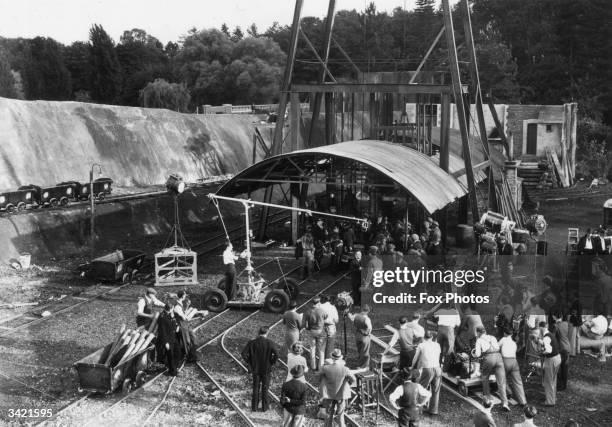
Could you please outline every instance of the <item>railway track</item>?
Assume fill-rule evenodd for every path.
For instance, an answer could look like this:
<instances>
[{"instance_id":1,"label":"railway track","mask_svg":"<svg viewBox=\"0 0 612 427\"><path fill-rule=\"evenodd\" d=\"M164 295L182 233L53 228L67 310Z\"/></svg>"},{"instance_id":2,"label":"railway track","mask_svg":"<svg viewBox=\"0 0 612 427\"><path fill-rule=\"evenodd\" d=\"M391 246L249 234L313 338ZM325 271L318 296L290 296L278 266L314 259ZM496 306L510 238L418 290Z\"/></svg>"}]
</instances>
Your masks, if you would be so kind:
<instances>
[{"instance_id":1,"label":"railway track","mask_svg":"<svg viewBox=\"0 0 612 427\"><path fill-rule=\"evenodd\" d=\"M115 425L119 422L124 426L127 422L122 414L118 420L112 418L114 410L128 405L139 408L138 412L133 414L138 421L144 419L148 422L163 405L172 389L177 377L165 377L167 370L163 369L145 382L142 386L137 388L125 395L116 394L100 399L94 399L95 393L88 393L59 410L49 419L41 422L36 426L65 425L64 418L68 417L73 425L75 423L73 419L77 418L76 424L83 426ZM197 338L205 337L206 342L202 347L219 338L227 328L239 321L244 312L227 309L223 311L202 319L200 323L193 327L193 331ZM142 390L153 389L153 403L148 396L142 396ZM87 403L91 403L95 410L86 410L85 414L78 413ZM276 281L302 267L298 266L270 281ZM260 268L275 261L274 258L261 264L256 268ZM235 312L235 316L226 316ZM218 331L211 336L211 331ZM160 379L165 380L158 384ZM140 408L145 408L144 413ZM214 322L218 323L215 328ZM134 423L140 425L140 422ZM91 415L92 411L95 415Z\"/></svg>"},{"instance_id":2,"label":"railway track","mask_svg":"<svg viewBox=\"0 0 612 427\"><path fill-rule=\"evenodd\" d=\"M248 370L235 353L240 348L235 348L237 343L233 343L233 346L226 343L231 339L229 336L237 327L242 326L249 322L248 330L257 329L263 324L270 326L269 320L256 321L256 316L260 314L261 310L252 313L223 332L218 339L221 353L225 358L229 357L242 372L248 372ZM213 373L205 368L201 363L198 367L206 377L212 381L222 394L231 407L236 409L237 412L247 425L254 425L262 420L253 419L253 415L248 415L243 405L238 401L244 390L244 381L237 382L238 390L228 390L230 381L226 381L225 386L215 379ZM345 275L328 282L323 288L317 290L315 294L303 301L299 308L303 308L316 296L318 296L334 287ZM345 413L345 421L350 425L359 427L359 423L351 416ZM275 393L270 390L269 393L271 398L278 404L280 403L279 398L279 392ZM212 344L217 340L211 340L201 348ZM277 321L271 325L271 329L276 326L282 321ZM310 388L316 393L318 393L317 389L309 383ZM269 413L265 414L266 422L270 422ZM286 371L282 375L283 379L287 372ZM282 380L275 383L282 383ZM300 285L306 282L302 281Z\"/></svg>"},{"instance_id":3,"label":"railway track","mask_svg":"<svg viewBox=\"0 0 612 427\"><path fill-rule=\"evenodd\" d=\"M64 303L53 303L37 307L24 313L0 320L0 338L7 337L31 326L47 321L53 317L66 312L95 300L111 295L118 292L133 283L129 282L116 286L108 286L102 287L103 291L95 294L89 297L75 296L66 297ZM226 241L226 237L225 233L221 233L196 243L191 248L196 251L199 257L210 254L214 251L225 247ZM285 221L288 217L284 215L282 210L271 214L269 223L273 224ZM229 236L235 236L244 231L244 224L228 230ZM149 286L153 285L153 281L149 279L139 283L144 286ZM50 315L43 317L37 317L44 311L49 311ZM18 325L11 327L4 326L10 322L16 322ZM26 319L26 322L21 323L18 319ZM62 308L53 311L53 308L58 306ZM255 226L258 222L254 222Z\"/></svg>"},{"instance_id":4,"label":"railway track","mask_svg":"<svg viewBox=\"0 0 612 427\"><path fill-rule=\"evenodd\" d=\"M87 200L71 201L66 205L48 206L41 206L12 212L0 211L0 217L11 217L17 215L30 214L56 211L62 209L85 206L89 206L91 202L88 198ZM167 190L154 190L150 191L128 194L114 195L95 200L96 205L151 198L162 196L168 194ZM213 187L217 187L227 181L227 179L219 179L206 182L188 184L186 189L199 191L208 189Z\"/></svg>"}]
</instances>

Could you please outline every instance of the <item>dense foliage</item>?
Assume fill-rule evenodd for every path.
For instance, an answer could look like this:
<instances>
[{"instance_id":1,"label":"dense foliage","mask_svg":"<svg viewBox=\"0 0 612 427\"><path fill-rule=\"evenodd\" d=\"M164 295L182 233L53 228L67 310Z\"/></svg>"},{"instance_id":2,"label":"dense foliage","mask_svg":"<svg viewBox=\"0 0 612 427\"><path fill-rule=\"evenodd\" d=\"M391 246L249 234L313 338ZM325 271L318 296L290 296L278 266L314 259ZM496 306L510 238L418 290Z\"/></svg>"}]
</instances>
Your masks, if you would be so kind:
<instances>
[{"instance_id":1,"label":"dense foliage","mask_svg":"<svg viewBox=\"0 0 612 427\"><path fill-rule=\"evenodd\" d=\"M266 103L277 102L291 31L289 26L276 23L262 32L254 24L245 30L224 24L220 29L192 29L176 43L170 42L165 46L153 36L138 28L125 31L116 44L99 24L91 27L88 42L78 41L66 47L49 38L19 39L0 39L0 96L30 99L75 100L126 105L153 105L192 111L199 105ZM604 129L583 137L584 144L606 142L609 151L612 119L611 59L612 29L612 9L607 0L471 0L473 27L483 92L491 92L496 102L551 104L579 102L582 129ZM358 78L358 71L414 71L442 26L442 13L435 8L436 0L417 0L415 10L407 11L398 7L390 13L379 12L372 2L363 11L341 10L336 14L329 67L336 79L349 80ZM320 70L316 58L304 38L300 38L294 75L296 82L315 82ZM445 38L443 36L424 67L424 76L449 79L439 70L447 70L448 63ZM318 18L306 17L302 19L302 31L321 54L325 21ZM464 79L470 78L465 62L469 59L463 38L462 8L454 11L454 24ZM170 92L181 101L164 101Z\"/></svg>"}]
</instances>

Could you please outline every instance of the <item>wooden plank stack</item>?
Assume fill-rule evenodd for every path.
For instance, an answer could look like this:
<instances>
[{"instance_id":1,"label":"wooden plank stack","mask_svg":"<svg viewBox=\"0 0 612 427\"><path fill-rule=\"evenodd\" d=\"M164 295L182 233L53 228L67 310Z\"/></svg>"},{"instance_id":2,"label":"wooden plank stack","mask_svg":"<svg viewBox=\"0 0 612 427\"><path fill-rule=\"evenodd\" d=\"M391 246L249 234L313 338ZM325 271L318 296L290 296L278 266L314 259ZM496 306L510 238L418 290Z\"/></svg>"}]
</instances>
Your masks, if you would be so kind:
<instances>
[{"instance_id":1,"label":"wooden plank stack","mask_svg":"<svg viewBox=\"0 0 612 427\"><path fill-rule=\"evenodd\" d=\"M111 347L107 356L104 362L105 366L113 367L118 366L133 356L148 348L155 337L155 333L157 325L157 320L158 316L156 315L148 331L142 328L134 329L128 329L123 325Z\"/></svg>"},{"instance_id":2,"label":"wooden plank stack","mask_svg":"<svg viewBox=\"0 0 612 427\"><path fill-rule=\"evenodd\" d=\"M512 197L512 193L506 178L502 176L502 180L501 184L496 183L495 187L496 195L497 195L499 212L511 220L516 222L517 227L523 228L525 223L525 218L523 212L518 209Z\"/></svg>"}]
</instances>

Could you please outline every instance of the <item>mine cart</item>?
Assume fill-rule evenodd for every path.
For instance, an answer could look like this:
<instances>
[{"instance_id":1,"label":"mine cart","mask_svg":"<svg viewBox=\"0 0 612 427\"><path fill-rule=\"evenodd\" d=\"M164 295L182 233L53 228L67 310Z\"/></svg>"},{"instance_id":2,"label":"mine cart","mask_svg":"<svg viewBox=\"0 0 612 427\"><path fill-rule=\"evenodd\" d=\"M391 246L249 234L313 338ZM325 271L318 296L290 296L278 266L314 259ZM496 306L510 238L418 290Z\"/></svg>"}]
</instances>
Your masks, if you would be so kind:
<instances>
[{"instance_id":1,"label":"mine cart","mask_svg":"<svg viewBox=\"0 0 612 427\"><path fill-rule=\"evenodd\" d=\"M75 198L75 192L77 189L72 182L64 182L66 183L61 183L55 186L42 188L40 191L40 200L39 202L41 206L56 206L60 205L65 206L72 200Z\"/></svg>"},{"instance_id":2,"label":"mine cart","mask_svg":"<svg viewBox=\"0 0 612 427\"><path fill-rule=\"evenodd\" d=\"M133 250L117 250L109 254L94 259L91 263L81 267L81 275L93 279L112 282L119 281L123 283L129 283L138 276L138 272L144 263L146 255L144 252Z\"/></svg>"},{"instance_id":3,"label":"mine cart","mask_svg":"<svg viewBox=\"0 0 612 427\"><path fill-rule=\"evenodd\" d=\"M123 393L127 394L135 387L141 387L144 383L147 369L153 353L154 346L150 345L142 350L130 356L116 365L109 363L104 363L114 343L111 343L106 346L78 361L73 365L77 372L79 381L79 392L90 392L104 394L109 394L120 388Z\"/></svg>"},{"instance_id":4,"label":"mine cart","mask_svg":"<svg viewBox=\"0 0 612 427\"><path fill-rule=\"evenodd\" d=\"M112 192L112 186L113 180L109 178L99 178L93 181L93 194L98 201L103 199ZM79 191L79 199L84 200L88 200L90 196L89 194L91 185L90 183L81 183Z\"/></svg>"},{"instance_id":5,"label":"mine cart","mask_svg":"<svg viewBox=\"0 0 612 427\"><path fill-rule=\"evenodd\" d=\"M13 213L17 211L24 211L27 207L38 206L38 197L39 191L33 186L24 186L15 191L11 191L0 194L0 211L5 211L9 213Z\"/></svg>"}]
</instances>

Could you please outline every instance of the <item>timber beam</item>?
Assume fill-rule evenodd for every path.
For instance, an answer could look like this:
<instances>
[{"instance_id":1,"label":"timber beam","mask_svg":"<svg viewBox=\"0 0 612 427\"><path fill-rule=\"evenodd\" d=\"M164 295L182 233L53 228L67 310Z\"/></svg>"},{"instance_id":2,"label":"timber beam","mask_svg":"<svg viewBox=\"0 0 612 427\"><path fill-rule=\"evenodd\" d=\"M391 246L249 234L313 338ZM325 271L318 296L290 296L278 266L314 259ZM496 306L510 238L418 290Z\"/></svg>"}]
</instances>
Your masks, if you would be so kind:
<instances>
[{"instance_id":1,"label":"timber beam","mask_svg":"<svg viewBox=\"0 0 612 427\"><path fill-rule=\"evenodd\" d=\"M453 88L451 85L429 84L398 84L376 83L323 83L319 84L291 84L289 92L308 93L386 93L413 94L428 94L432 95L439 94L453 94ZM468 93L468 86L463 84L462 89L463 93Z\"/></svg>"}]
</instances>

